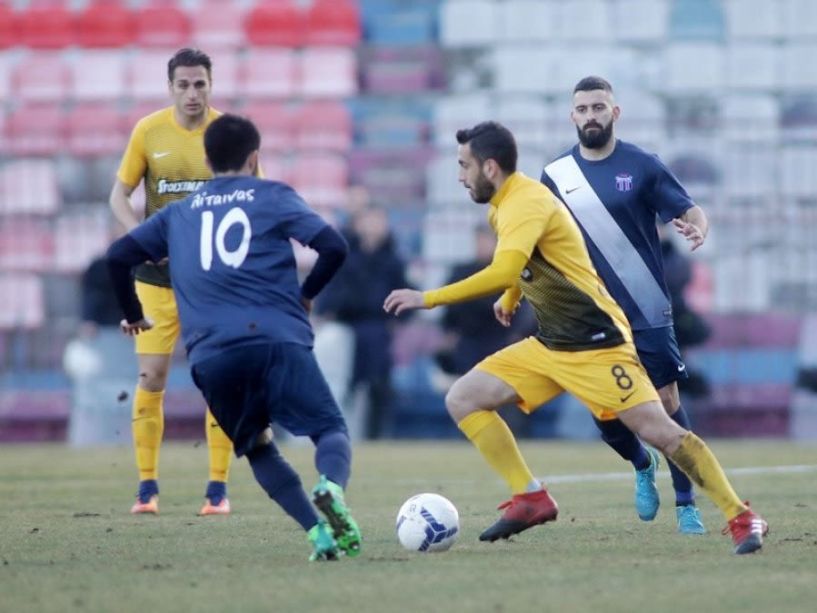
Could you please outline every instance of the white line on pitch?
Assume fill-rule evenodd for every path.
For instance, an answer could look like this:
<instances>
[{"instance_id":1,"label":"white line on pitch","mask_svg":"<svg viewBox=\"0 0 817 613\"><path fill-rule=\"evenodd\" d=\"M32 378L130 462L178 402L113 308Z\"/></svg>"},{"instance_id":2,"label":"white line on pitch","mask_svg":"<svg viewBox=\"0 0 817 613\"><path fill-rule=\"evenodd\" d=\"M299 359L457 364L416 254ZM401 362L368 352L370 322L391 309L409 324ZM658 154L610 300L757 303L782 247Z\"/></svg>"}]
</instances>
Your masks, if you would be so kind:
<instances>
[{"instance_id":1,"label":"white line on pitch","mask_svg":"<svg viewBox=\"0 0 817 613\"><path fill-rule=\"evenodd\" d=\"M624 480L633 479L633 472L617 472L615 473L597 473L554 475L539 478L546 483L563 483L598 482ZM786 466L762 466L725 469L726 473L732 475L755 475L789 473L804 473L817 471L817 465L790 465ZM658 471L658 474L669 474L669 471Z\"/></svg>"}]
</instances>

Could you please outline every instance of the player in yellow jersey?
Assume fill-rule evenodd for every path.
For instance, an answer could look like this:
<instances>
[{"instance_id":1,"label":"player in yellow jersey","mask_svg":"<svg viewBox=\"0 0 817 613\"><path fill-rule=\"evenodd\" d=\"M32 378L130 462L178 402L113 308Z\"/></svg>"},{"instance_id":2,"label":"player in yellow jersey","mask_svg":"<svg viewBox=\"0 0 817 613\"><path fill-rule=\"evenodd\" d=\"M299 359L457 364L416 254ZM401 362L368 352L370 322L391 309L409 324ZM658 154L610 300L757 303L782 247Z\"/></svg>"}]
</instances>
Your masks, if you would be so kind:
<instances>
[{"instance_id":1,"label":"player in yellow jersey","mask_svg":"<svg viewBox=\"0 0 817 613\"><path fill-rule=\"evenodd\" d=\"M499 323L508 326L522 296L533 306L538 322L538 333L493 354L475 366L450 388L445 403L451 416L492 467L505 479L514 495L499 507L505 510L499 520L480 535L480 540L494 541L557 518L558 507L541 482L534 477L521 454L512 433L495 409L513 401L528 414L564 390L575 395L601 420L617 419L676 463L710 497L726 516L737 554L750 553L759 549L769 526L736 495L714 455L699 437L670 420L637 356L630 327L620 306L611 298L593 266L578 226L564 204L542 184L516 171L517 149L512 133L496 122L485 122L457 133L459 178L475 202L489 205L488 218L499 239L490 266L461 281L425 293L405 288L391 292L383 307L397 315L409 309L430 308L503 292L493 309Z\"/></svg>"},{"instance_id":2,"label":"player in yellow jersey","mask_svg":"<svg viewBox=\"0 0 817 613\"><path fill-rule=\"evenodd\" d=\"M134 211L130 198L136 187L143 181L146 197L145 217L149 217L166 205L191 193L213 176L205 161L203 139L204 129L221 113L210 107L212 60L200 50L185 48L175 53L168 63L168 87L173 104L139 120L134 128L120 165L110 197L110 205L116 218L130 231L141 221ZM133 402L133 436L140 482L136 501L131 513L158 513L158 470L159 452L164 426L163 399L172 353L180 332L180 327L175 299L166 265L143 264L136 269L136 288L147 315L154 323L154 328L137 336L135 344L139 367L138 379ZM209 454L210 469L202 515L225 515L230 513L226 484L232 455L232 444L208 410L205 425Z\"/></svg>"}]
</instances>

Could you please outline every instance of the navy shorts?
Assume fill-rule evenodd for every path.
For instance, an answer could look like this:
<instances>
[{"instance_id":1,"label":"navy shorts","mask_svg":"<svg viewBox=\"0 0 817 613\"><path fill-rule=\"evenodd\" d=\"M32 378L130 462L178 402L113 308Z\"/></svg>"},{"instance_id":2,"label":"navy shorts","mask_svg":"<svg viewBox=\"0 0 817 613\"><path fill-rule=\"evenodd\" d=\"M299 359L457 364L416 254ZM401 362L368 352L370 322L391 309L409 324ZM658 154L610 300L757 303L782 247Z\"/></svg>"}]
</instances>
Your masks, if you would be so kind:
<instances>
[{"instance_id":1,"label":"navy shorts","mask_svg":"<svg viewBox=\"0 0 817 613\"><path fill-rule=\"evenodd\" d=\"M191 369L192 378L206 400L214 417L233 443L236 455L240 457L252 449L258 436L273 422L295 435L317 436L330 431L346 431L345 421L339 408L318 365L311 348L293 343L277 343L242 346L225 351L221 354L193 365Z\"/></svg>"},{"instance_id":2,"label":"navy shorts","mask_svg":"<svg viewBox=\"0 0 817 613\"><path fill-rule=\"evenodd\" d=\"M673 326L633 331L634 341L638 355L656 389L660 389L678 380L687 378L686 366L682 361Z\"/></svg>"}]
</instances>

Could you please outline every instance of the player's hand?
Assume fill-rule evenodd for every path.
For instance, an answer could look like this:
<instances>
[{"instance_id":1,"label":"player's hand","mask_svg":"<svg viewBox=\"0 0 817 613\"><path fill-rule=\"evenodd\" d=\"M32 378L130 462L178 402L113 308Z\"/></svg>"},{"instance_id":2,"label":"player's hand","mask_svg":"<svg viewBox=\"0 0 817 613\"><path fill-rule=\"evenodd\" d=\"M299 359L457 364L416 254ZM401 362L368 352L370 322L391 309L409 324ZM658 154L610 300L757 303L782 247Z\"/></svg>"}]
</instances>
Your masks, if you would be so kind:
<instances>
[{"instance_id":1,"label":"player's hand","mask_svg":"<svg viewBox=\"0 0 817 613\"><path fill-rule=\"evenodd\" d=\"M388 313L393 312L396 316L408 310L426 308L422 292L410 289L400 289L393 291L389 294L384 302L383 308Z\"/></svg>"},{"instance_id":2,"label":"player's hand","mask_svg":"<svg viewBox=\"0 0 817 613\"><path fill-rule=\"evenodd\" d=\"M677 230L686 240L690 242L690 251L694 251L699 247L704 244L705 236L702 230L694 224L684 221L679 218L675 218L673 223Z\"/></svg>"},{"instance_id":3,"label":"player's hand","mask_svg":"<svg viewBox=\"0 0 817 613\"><path fill-rule=\"evenodd\" d=\"M308 299L303 296L301 296L301 303L305 310L308 315L311 314L312 310L313 302L311 299Z\"/></svg>"},{"instance_id":4,"label":"player's hand","mask_svg":"<svg viewBox=\"0 0 817 613\"><path fill-rule=\"evenodd\" d=\"M130 336L135 336L154 327L154 322L146 317L136 322L129 323L124 318L120 323L120 328L125 335Z\"/></svg>"},{"instance_id":5,"label":"player's hand","mask_svg":"<svg viewBox=\"0 0 817 613\"><path fill-rule=\"evenodd\" d=\"M502 300L500 297L493 305L493 309L495 317L500 324L505 327L510 327L513 316L516 311L508 311L503 308L502 304Z\"/></svg>"}]
</instances>

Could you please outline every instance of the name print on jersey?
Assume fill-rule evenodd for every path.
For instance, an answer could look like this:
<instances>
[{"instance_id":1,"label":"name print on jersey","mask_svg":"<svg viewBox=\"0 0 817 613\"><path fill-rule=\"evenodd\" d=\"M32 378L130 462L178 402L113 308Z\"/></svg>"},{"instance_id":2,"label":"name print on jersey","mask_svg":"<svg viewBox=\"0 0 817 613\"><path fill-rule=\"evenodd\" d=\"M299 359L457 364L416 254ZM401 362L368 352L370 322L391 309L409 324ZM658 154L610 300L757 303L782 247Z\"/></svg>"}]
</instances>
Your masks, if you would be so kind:
<instances>
[{"instance_id":1,"label":"name print on jersey","mask_svg":"<svg viewBox=\"0 0 817 613\"><path fill-rule=\"evenodd\" d=\"M254 202L254 188L245 190L237 189L230 193L222 194L210 194L203 192L194 196L191 202L191 209L196 209L205 206L216 206L238 202Z\"/></svg>"}]
</instances>

